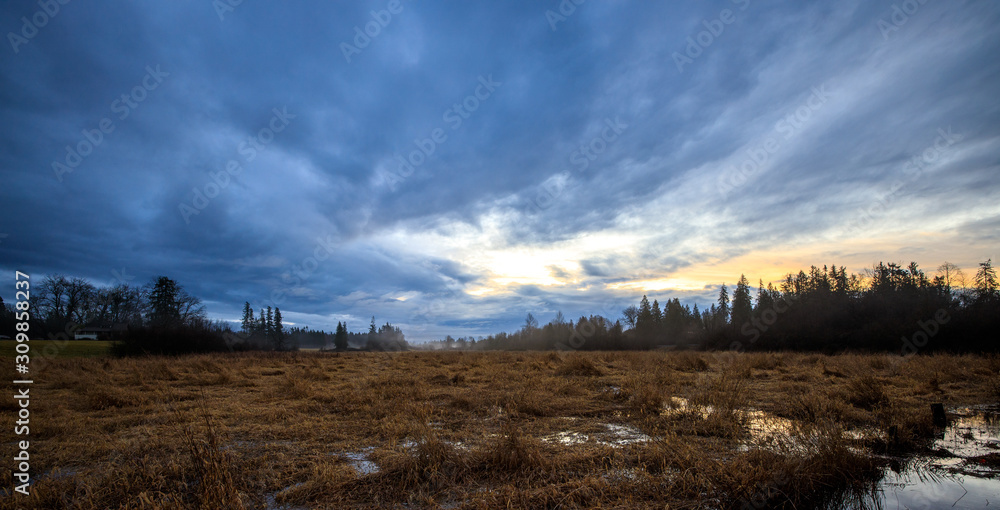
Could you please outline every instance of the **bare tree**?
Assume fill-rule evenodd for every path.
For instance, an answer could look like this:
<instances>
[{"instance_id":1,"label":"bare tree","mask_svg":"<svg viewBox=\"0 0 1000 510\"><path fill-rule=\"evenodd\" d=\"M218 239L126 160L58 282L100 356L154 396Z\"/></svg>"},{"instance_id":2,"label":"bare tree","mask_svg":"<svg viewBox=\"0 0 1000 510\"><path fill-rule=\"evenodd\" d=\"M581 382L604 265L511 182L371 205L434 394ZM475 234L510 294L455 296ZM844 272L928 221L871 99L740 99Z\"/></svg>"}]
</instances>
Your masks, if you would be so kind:
<instances>
[{"instance_id":1,"label":"bare tree","mask_svg":"<svg viewBox=\"0 0 1000 510\"><path fill-rule=\"evenodd\" d=\"M529 312L525 320L525 325L524 329L527 331L531 331L538 328L538 322L536 318Z\"/></svg>"},{"instance_id":2,"label":"bare tree","mask_svg":"<svg viewBox=\"0 0 1000 510\"><path fill-rule=\"evenodd\" d=\"M967 285L965 276L961 269L956 265L946 261L937 268L938 275L941 276L946 286L950 288L955 288L964 289Z\"/></svg>"},{"instance_id":3,"label":"bare tree","mask_svg":"<svg viewBox=\"0 0 1000 510\"><path fill-rule=\"evenodd\" d=\"M94 309L96 293L95 286L83 278L75 277L66 281L65 289L66 293L66 318L78 324L85 324L95 319Z\"/></svg>"},{"instance_id":4,"label":"bare tree","mask_svg":"<svg viewBox=\"0 0 1000 510\"><path fill-rule=\"evenodd\" d=\"M95 312L98 318L102 322L113 324L131 324L136 325L141 324L145 309L145 297L143 289L134 287L124 283L110 287L105 287L97 289L95 301Z\"/></svg>"},{"instance_id":5,"label":"bare tree","mask_svg":"<svg viewBox=\"0 0 1000 510\"><path fill-rule=\"evenodd\" d=\"M639 309L635 305L631 305L623 310L622 312L625 324L626 324L631 328L635 328L637 319L639 314Z\"/></svg>"},{"instance_id":6,"label":"bare tree","mask_svg":"<svg viewBox=\"0 0 1000 510\"><path fill-rule=\"evenodd\" d=\"M200 299L192 295L185 290L181 288L178 293L177 298L179 312L182 323L190 324L207 321L207 315L205 308Z\"/></svg>"},{"instance_id":7,"label":"bare tree","mask_svg":"<svg viewBox=\"0 0 1000 510\"><path fill-rule=\"evenodd\" d=\"M66 278L57 274L45 276L36 289L37 315L48 323L50 327L65 320L66 316Z\"/></svg>"}]
</instances>

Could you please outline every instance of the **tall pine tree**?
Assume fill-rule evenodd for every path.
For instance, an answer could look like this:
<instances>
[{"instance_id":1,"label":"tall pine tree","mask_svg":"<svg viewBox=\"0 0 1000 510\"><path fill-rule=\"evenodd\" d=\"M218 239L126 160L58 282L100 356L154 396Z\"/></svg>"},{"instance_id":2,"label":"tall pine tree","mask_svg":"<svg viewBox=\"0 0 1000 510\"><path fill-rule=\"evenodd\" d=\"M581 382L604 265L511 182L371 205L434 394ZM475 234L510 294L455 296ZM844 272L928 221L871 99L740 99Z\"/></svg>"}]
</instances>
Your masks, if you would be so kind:
<instances>
[{"instance_id":1,"label":"tall pine tree","mask_svg":"<svg viewBox=\"0 0 1000 510\"><path fill-rule=\"evenodd\" d=\"M242 332L246 335L252 334L255 325L253 311L249 302L245 302L242 319Z\"/></svg>"},{"instance_id":2,"label":"tall pine tree","mask_svg":"<svg viewBox=\"0 0 1000 510\"><path fill-rule=\"evenodd\" d=\"M284 350L288 347L285 342L285 334L282 322L282 316L279 308L276 307L273 315L272 334L277 350Z\"/></svg>"},{"instance_id":3,"label":"tall pine tree","mask_svg":"<svg viewBox=\"0 0 1000 510\"><path fill-rule=\"evenodd\" d=\"M723 283L720 290L717 302L718 302L718 307L716 310L715 322L716 320L716 327L721 328L728 324L730 313L730 301L727 286Z\"/></svg>"},{"instance_id":4,"label":"tall pine tree","mask_svg":"<svg viewBox=\"0 0 1000 510\"><path fill-rule=\"evenodd\" d=\"M335 348L339 351L345 351L348 347L348 334L346 326L346 323L338 322L334 340Z\"/></svg>"},{"instance_id":5,"label":"tall pine tree","mask_svg":"<svg viewBox=\"0 0 1000 510\"><path fill-rule=\"evenodd\" d=\"M744 274L740 278L733 294L732 307L732 325L738 328L750 321L752 310L752 299L750 293L749 284Z\"/></svg>"}]
</instances>

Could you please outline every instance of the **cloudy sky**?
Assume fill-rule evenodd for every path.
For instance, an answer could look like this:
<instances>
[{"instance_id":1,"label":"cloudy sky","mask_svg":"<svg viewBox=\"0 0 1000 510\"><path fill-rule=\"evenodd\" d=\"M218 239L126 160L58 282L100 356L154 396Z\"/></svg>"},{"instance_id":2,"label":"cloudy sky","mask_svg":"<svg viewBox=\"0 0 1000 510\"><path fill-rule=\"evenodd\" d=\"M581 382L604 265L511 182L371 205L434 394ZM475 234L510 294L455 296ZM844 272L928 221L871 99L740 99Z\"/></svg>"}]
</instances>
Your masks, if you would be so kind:
<instances>
[{"instance_id":1,"label":"cloudy sky","mask_svg":"<svg viewBox=\"0 0 1000 510\"><path fill-rule=\"evenodd\" d=\"M203 299L212 318L237 319L243 302L281 307L287 322L329 329L345 318L352 330L364 330L370 317L400 325L411 341L515 330L529 311L545 323L560 309L569 318L593 312L614 317L643 294L703 304L742 274L767 282L809 265L838 264L858 272L880 260L918 263L930 272L945 260L971 271L980 260L1000 258L1000 57L1000 4L990 1L908 1L776 2L742 0L687 3L606 1L432 2L209 1L60 3L3 2L0 14L6 45L0 52L0 244L1 296L13 301L13 270L86 277L98 284L141 283L166 274Z\"/></svg>"}]
</instances>

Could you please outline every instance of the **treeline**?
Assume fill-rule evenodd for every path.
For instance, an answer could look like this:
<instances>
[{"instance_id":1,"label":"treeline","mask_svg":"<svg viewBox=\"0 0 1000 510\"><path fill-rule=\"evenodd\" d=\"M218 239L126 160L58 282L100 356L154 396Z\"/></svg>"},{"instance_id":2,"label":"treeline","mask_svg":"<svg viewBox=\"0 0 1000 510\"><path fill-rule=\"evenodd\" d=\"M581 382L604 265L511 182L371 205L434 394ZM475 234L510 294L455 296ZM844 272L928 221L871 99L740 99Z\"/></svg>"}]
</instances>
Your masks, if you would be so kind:
<instances>
[{"instance_id":1,"label":"treeline","mask_svg":"<svg viewBox=\"0 0 1000 510\"><path fill-rule=\"evenodd\" d=\"M28 309L30 334L32 338L72 340L79 334L114 340L113 351L120 355L151 353L207 352L226 349L225 334L230 330L226 322L208 320L201 300L187 292L172 279L160 275L142 287L124 283L99 288L83 278L71 278L56 274L47 276L32 283ZM15 325L15 314L0 298L0 334L12 336Z\"/></svg>"},{"instance_id":2,"label":"treeline","mask_svg":"<svg viewBox=\"0 0 1000 510\"><path fill-rule=\"evenodd\" d=\"M105 330L109 333L123 331L129 327L139 327L172 320L188 325L211 326L200 299L191 295L169 278L158 277L142 287L124 283L99 288L83 278L71 278L56 274L46 276L39 281L31 280L29 307L31 336L44 338L79 329L84 326ZM13 328L13 318L8 307L0 306L0 333L7 335ZM157 288L157 283L164 279L161 287Z\"/></svg>"},{"instance_id":3,"label":"treeline","mask_svg":"<svg viewBox=\"0 0 1000 510\"><path fill-rule=\"evenodd\" d=\"M245 303L240 331L234 331L230 322L209 320L200 299L190 294L174 280L165 276L158 276L145 285L139 286L123 283L99 288L83 278L70 278L60 275L49 275L30 288L29 308L18 312L28 311L31 338L73 340L78 333L113 341L112 352L121 356L155 354L172 355L190 353L259 350L297 350L301 344L321 348L381 350L405 350L409 348L401 329L388 323L376 328L374 317L367 333L348 333L346 323L338 323L336 332L331 334L302 327L285 328L280 308L263 307L256 316L249 303ZM0 300L0 335L13 339L17 322L14 308Z\"/></svg>"},{"instance_id":4,"label":"treeline","mask_svg":"<svg viewBox=\"0 0 1000 510\"><path fill-rule=\"evenodd\" d=\"M253 313L246 302L244 309L243 327L239 335L240 341L245 342L252 348L265 348L269 345L279 350L284 349L314 348L339 351L354 350L383 351L402 351L410 348L401 329L388 323L376 328L374 316L367 332L348 332L346 322L338 322L335 332L331 334L321 330L312 330L307 327L294 327L285 331L280 335L267 327L267 309L262 311L265 320L254 319Z\"/></svg>"},{"instance_id":5,"label":"treeline","mask_svg":"<svg viewBox=\"0 0 1000 510\"><path fill-rule=\"evenodd\" d=\"M967 352L997 351L1000 347L1000 294L991 260L981 263L969 287L961 270L948 262L940 266L935 277L929 278L914 262L905 267L892 263L879 263L862 275L848 274L845 267L815 267L787 275L777 287L760 281L755 289L742 274L731 294L725 284L721 285L717 300L705 310L681 304L677 298L650 302L644 295L638 305L627 307L618 320L597 316L582 317L575 322L563 320L561 314L542 327L530 313L523 328L513 333L502 333L490 336L465 348L516 350L538 349L629 350L664 348L691 348L745 350L803 350L833 352L847 349L907 353L938 351Z\"/></svg>"}]
</instances>

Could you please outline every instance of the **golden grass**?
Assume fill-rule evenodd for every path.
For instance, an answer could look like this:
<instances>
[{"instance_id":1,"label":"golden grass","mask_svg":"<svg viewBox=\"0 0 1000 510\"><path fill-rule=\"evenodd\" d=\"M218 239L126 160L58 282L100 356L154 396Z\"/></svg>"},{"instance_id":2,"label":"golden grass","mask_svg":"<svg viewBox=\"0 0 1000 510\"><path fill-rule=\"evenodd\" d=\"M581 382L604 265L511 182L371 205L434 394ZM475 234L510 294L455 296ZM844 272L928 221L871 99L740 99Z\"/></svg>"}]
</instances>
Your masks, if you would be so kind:
<instances>
[{"instance_id":1,"label":"golden grass","mask_svg":"<svg viewBox=\"0 0 1000 510\"><path fill-rule=\"evenodd\" d=\"M932 434L929 403L959 406L1000 401L999 358L939 355L904 358L884 355L755 354L679 352L527 353L412 352L408 353L313 353L201 355L173 358L55 360L34 377L31 406L31 467L35 477L30 498L2 497L0 508L265 508L270 503L315 508L361 507L550 508L594 507L673 508L812 507L844 494L861 496L877 481L881 468L870 452L920 450ZM754 435L754 421L763 415L794 424L780 441L770 443ZM8 398L0 407L9 417L17 410ZM359 461L379 468L374 472L359 472ZM14 483L9 468L2 477L8 488ZM18 439L6 428L4 443ZM9 366L3 380L14 379Z\"/></svg>"}]
</instances>

